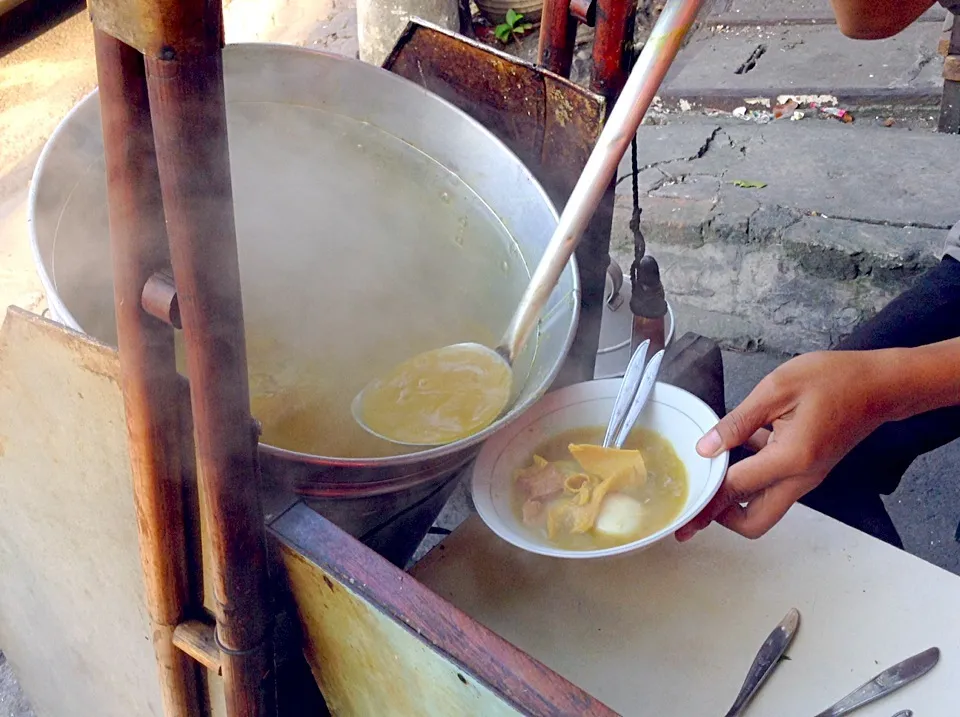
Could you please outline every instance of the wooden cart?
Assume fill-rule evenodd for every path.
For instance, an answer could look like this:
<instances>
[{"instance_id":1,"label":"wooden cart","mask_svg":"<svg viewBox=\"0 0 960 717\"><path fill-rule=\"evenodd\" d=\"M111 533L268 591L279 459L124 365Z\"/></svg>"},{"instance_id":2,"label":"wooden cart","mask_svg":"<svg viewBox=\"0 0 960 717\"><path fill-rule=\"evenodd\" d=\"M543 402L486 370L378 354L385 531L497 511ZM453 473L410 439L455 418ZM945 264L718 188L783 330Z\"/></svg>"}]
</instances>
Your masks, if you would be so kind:
<instances>
[{"instance_id":1,"label":"wooden cart","mask_svg":"<svg viewBox=\"0 0 960 717\"><path fill-rule=\"evenodd\" d=\"M337 714L609 714L601 703L448 604L284 492L263 484L257 469L258 428L250 413L223 86L221 5L197 0L91 0L103 127L119 351L24 312L10 310L0 336L0 459L10 520L4 523L4 571L14 579L2 599L2 642L40 714L266 715L323 713L317 683ZM632 61L633 4L625 0L547 1L538 68L451 33L413 22L386 63L387 69L420 83L485 123L531 167L558 205L573 187ZM611 185L578 253L582 287L582 321L561 382L592 379L604 292L614 193ZM594 78L590 91L568 81L578 23L595 24ZM504 107L499 89L508 71L535 91ZM174 333L183 331L189 383L175 371ZM536 117L534 132L521 132L512 118ZM134 578L135 536L144 583ZM146 676L149 643L158 669Z\"/></svg>"}]
</instances>

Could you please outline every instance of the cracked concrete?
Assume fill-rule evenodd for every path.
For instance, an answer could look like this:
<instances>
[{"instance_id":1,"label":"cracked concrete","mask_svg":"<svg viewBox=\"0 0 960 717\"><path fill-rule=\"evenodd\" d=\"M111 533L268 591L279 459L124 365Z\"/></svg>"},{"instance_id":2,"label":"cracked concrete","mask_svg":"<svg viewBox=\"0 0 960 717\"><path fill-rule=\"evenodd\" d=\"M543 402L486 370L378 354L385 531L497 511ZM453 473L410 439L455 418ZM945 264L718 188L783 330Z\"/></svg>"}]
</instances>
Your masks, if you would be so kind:
<instances>
[{"instance_id":1,"label":"cracked concrete","mask_svg":"<svg viewBox=\"0 0 960 717\"><path fill-rule=\"evenodd\" d=\"M736 120L690 119L667 125L646 125L638 132L642 225L649 252L659 260L666 288L685 326L735 345L764 346L791 354L829 346L875 312L939 259L947 229L960 218L954 195L960 172L954 160L960 150L960 137L882 128L857 127L831 122L777 122L762 126ZM632 210L630 162L625 159L618 184L612 252L624 269L632 261L633 245L628 223ZM734 185L735 179L764 183L764 188L748 189Z\"/></svg>"}]
</instances>

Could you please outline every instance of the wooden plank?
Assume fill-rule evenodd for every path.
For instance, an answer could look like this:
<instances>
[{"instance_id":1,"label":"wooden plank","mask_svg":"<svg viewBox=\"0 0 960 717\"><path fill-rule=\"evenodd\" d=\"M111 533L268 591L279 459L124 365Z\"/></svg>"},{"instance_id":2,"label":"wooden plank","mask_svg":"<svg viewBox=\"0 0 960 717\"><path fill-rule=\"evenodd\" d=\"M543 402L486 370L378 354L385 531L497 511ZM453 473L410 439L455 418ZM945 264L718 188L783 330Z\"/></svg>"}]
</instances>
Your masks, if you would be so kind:
<instances>
[{"instance_id":1,"label":"wooden plank","mask_svg":"<svg viewBox=\"0 0 960 717\"><path fill-rule=\"evenodd\" d=\"M305 635L305 652L332 713L345 717L379 715L395 717L466 715L614 715L609 709L430 592L418 582L300 503L271 524L271 532L278 541Z\"/></svg>"},{"instance_id":2,"label":"wooden plank","mask_svg":"<svg viewBox=\"0 0 960 717\"><path fill-rule=\"evenodd\" d=\"M163 714L138 546L138 528L116 351L23 311L10 309L0 331L0 503L4 511L0 526L0 643L39 717L158 717Z\"/></svg>"},{"instance_id":3,"label":"wooden plank","mask_svg":"<svg viewBox=\"0 0 960 717\"><path fill-rule=\"evenodd\" d=\"M0 645L13 666L38 717L160 717L163 713L139 551L137 521L117 350L22 310L10 308L0 331L0 504L5 509L0 525ZM207 673L207 702L214 717L225 715L221 682L214 673Z\"/></svg>"},{"instance_id":4,"label":"wooden plank","mask_svg":"<svg viewBox=\"0 0 960 717\"><path fill-rule=\"evenodd\" d=\"M178 625L174 631L173 642L175 646L201 664L207 669L218 675L222 674L220 649L216 643L215 625L195 620L191 620Z\"/></svg>"}]
</instances>

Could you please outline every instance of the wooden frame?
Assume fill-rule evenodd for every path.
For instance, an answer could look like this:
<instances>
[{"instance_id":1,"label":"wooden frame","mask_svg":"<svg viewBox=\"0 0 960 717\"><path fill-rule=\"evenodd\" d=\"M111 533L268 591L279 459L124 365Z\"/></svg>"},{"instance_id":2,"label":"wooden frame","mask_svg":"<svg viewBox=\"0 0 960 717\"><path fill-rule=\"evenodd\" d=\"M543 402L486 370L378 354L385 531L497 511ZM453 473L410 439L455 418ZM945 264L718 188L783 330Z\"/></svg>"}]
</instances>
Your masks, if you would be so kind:
<instances>
[{"instance_id":1,"label":"wooden frame","mask_svg":"<svg viewBox=\"0 0 960 717\"><path fill-rule=\"evenodd\" d=\"M165 709L170 716L196 714L201 707L196 684L196 664L174 644L174 631L189 613L183 494L179 492L178 434L173 428L177 374L174 359L173 329L143 309L145 287L154 274L172 269L177 288L178 320L184 331L200 481L214 559L212 567L217 624L216 632L229 715L260 716L270 712L271 661L265 544L253 422L250 416L244 333L228 153L221 53L222 21L219 5L200 2L172 2L163 7L135 0L125 3L100 0L91 3L102 108L120 356L136 499L140 514L140 541Z\"/></svg>"},{"instance_id":2,"label":"wooden frame","mask_svg":"<svg viewBox=\"0 0 960 717\"><path fill-rule=\"evenodd\" d=\"M164 707L170 717L195 714L202 710L197 674L201 664L222 674L228 714L255 717L273 712L271 624L266 547L256 451L257 437L249 406L245 343L228 152L222 61L222 9L218 3L198 0L91 0L102 111L121 371L142 560ZM212 636L196 619L195 568L188 559L188 515L193 508L183 486L183 446L190 441L180 429L173 329L182 327L185 343L200 494L213 559L211 565L216 628ZM582 283L582 320L564 383L591 378L598 342L613 209L612 186L578 252ZM612 103L626 74L626 41L631 17L627 0L602 0L603 22L598 30L598 74L594 85ZM551 683L552 677L519 652L510 658L523 667L518 683L490 684L531 714L555 714L548 707L573 698L579 714L608 713L566 686L555 695L536 697L525 678ZM563 141L553 148L572 157L563 170L545 179L552 195L564 201L590 148ZM567 7L555 6L544 26L561 28L565 44L551 62L567 75L576 27ZM476 627L469 633L479 641L463 659L491 662L481 649L503 652L505 648ZM358 559L364 551L320 530L314 536ZM382 606L388 595L371 593L365 597Z\"/></svg>"}]
</instances>

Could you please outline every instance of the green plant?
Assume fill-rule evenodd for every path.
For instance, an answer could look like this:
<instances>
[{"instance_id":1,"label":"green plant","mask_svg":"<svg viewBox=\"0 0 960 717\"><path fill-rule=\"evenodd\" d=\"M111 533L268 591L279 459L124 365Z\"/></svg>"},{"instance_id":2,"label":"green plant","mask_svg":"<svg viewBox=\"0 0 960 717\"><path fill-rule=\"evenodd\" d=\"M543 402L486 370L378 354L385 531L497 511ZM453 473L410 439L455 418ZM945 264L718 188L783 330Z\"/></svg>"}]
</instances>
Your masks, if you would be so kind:
<instances>
[{"instance_id":1,"label":"green plant","mask_svg":"<svg viewBox=\"0 0 960 717\"><path fill-rule=\"evenodd\" d=\"M524 15L517 13L514 9L509 9L506 14L505 21L495 27L495 36L506 45L513 39L518 39L534 26L530 22L524 22Z\"/></svg>"}]
</instances>

